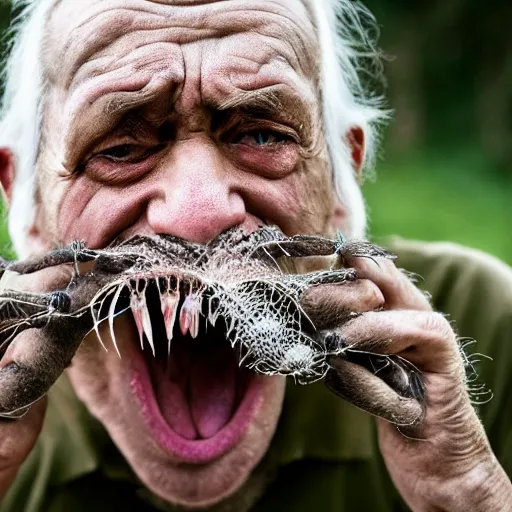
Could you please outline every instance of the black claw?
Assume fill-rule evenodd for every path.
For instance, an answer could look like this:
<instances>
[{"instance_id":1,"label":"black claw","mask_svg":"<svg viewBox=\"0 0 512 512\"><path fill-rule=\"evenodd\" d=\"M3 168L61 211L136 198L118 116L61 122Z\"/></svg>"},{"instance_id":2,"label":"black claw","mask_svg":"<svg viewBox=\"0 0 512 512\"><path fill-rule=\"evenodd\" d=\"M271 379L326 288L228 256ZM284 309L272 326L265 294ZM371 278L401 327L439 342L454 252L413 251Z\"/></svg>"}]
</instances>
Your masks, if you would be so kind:
<instances>
[{"instance_id":1,"label":"black claw","mask_svg":"<svg viewBox=\"0 0 512 512\"><path fill-rule=\"evenodd\" d=\"M418 371L413 371L410 375L410 385L411 397L416 399L420 401L425 401L425 386L422 377Z\"/></svg>"},{"instance_id":2,"label":"black claw","mask_svg":"<svg viewBox=\"0 0 512 512\"><path fill-rule=\"evenodd\" d=\"M348 345L345 339L339 334L335 332L329 331L331 332L323 333L321 335L321 342L325 348L326 352L331 353L337 353L341 350L347 347Z\"/></svg>"},{"instance_id":3,"label":"black claw","mask_svg":"<svg viewBox=\"0 0 512 512\"><path fill-rule=\"evenodd\" d=\"M70 296L66 293L61 291L51 292L50 296L49 307L56 311L63 313L68 313L71 308L71 300Z\"/></svg>"}]
</instances>

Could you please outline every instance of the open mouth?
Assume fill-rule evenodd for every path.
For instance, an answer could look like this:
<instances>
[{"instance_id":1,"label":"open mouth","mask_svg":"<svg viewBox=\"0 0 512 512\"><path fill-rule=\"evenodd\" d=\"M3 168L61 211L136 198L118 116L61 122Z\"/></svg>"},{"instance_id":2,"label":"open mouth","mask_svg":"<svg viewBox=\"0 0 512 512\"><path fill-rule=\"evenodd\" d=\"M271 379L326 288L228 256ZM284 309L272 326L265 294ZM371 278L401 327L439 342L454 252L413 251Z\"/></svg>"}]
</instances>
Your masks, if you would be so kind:
<instances>
[{"instance_id":1,"label":"open mouth","mask_svg":"<svg viewBox=\"0 0 512 512\"><path fill-rule=\"evenodd\" d=\"M236 445L245 434L261 403L262 377L240 365L242 355L240 347L233 348L227 336L227 327L223 318L212 320L208 298L192 292L170 294L162 290L161 283L153 279L125 287L107 307L122 311L130 307L139 333L142 352L134 346L130 354L132 375L130 386L140 405L143 419L158 444L181 462L199 464L208 462L224 454Z\"/></svg>"}]
</instances>

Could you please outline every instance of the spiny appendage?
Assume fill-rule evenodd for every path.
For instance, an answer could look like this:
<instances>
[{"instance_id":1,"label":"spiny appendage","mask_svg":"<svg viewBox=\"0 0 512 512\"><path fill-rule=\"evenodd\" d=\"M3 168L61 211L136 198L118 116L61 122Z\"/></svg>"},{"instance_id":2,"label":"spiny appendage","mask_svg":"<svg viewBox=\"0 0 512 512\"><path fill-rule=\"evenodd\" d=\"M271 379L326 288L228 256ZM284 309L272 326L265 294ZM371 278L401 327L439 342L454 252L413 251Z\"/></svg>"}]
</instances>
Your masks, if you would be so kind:
<instances>
[{"instance_id":1,"label":"spiny appendage","mask_svg":"<svg viewBox=\"0 0 512 512\"><path fill-rule=\"evenodd\" d=\"M369 259L377 258L396 259L398 256L377 245L363 239L351 238L345 238L338 230L335 251L341 259L348 258L348 259L357 258L371 258Z\"/></svg>"},{"instance_id":2,"label":"spiny appendage","mask_svg":"<svg viewBox=\"0 0 512 512\"><path fill-rule=\"evenodd\" d=\"M471 352L470 348L478 342L471 338L459 338L459 350L464 362L464 366L466 374L466 386L471 402L475 406L484 405L493 399L493 392L485 383L481 381L480 376L477 369L477 365L482 362L482 359L492 360L492 358L484 354L476 352Z\"/></svg>"},{"instance_id":3,"label":"spiny appendage","mask_svg":"<svg viewBox=\"0 0 512 512\"><path fill-rule=\"evenodd\" d=\"M282 280L283 275L272 271L253 279L234 279L235 272L227 283L212 278L212 269L205 273L194 270L175 269L164 273L147 273L133 272L110 283L97 292L89 305L97 337L104 346L99 327L102 322L108 321L110 336L116 350L120 355L115 335L114 319L130 309L136 323L142 350L144 346L144 336L155 356L152 319L147 301L148 289L158 290L161 312L164 322L169 352L176 322L182 335L190 334L192 338L197 337L201 329L208 323L215 327L220 318L225 328L225 335L241 356L240 363L261 373L272 375L291 375L301 382L308 382L322 378L327 370L326 353L322 346L307 332L313 333L315 329L311 321L299 305L299 298L306 286L299 278L290 287L291 279ZM127 297L121 308L118 307L120 300Z\"/></svg>"}]
</instances>

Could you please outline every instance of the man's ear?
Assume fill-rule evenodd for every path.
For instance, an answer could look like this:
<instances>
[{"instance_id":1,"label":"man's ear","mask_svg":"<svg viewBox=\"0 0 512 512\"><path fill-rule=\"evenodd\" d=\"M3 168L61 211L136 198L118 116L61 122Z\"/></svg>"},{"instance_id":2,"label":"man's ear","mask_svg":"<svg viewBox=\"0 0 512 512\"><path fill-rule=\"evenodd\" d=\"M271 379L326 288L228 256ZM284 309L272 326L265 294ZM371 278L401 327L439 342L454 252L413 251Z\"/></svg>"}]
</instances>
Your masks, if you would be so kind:
<instances>
[{"instance_id":1,"label":"man's ear","mask_svg":"<svg viewBox=\"0 0 512 512\"><path fill-rule=\"evenodd\" d=\"M9 206L12 199L12 194L15 176L15 159L13 153L6 147L0 149L0 182L5 204ZM41 234L42 232L41 226L42 220L42 216L38 211L37 201L36 204L36 210L32 226L29 227L27 231L26 246L30 254L41 254L49 249L48 245L44 240Z\"/></svg>"},{"instance_id":2,"label":"man's ear","mask_svg":"<svg viewBox=\"0 0 512 512\"><path fill-rule=\"evenodd\" d=\"M364 165L366 148L365 143L365 137L363 129L359 127L352 127L347 134L347 141L349 145L352 162L353 169L360 180L362 171Z\"/></svg>"},{"instance_id":3,"label":"man's ear","mask_svg":"<svg viewBox=\"0 0 512 512\"><path fill-rule=\"evenodd\" d=\"M15 174L14 155L9 149L5 148L0 148L0 181L4 196L5 201L9 204L11 200L12 194L12 189L14 181Z\"/></svg>"},{"instance_id":4,"label":"man's ear","mask_svg":"<svg viewBox=\"0 0 512 512\"><path fill-rule=\"evenodd\" d=\"M356 177L360 184L362 181L362 171L364 166L366 146L365 145L365 135L363 129L357 126L353 126L346 134L346 142L348 143L350 151L352 168ZM336 199L333 209L330 221L330 226L336 230L339 230L343 233L348 232L352 221L349 217L349 213L345 207Z\"/></svg>"}]
</instances>

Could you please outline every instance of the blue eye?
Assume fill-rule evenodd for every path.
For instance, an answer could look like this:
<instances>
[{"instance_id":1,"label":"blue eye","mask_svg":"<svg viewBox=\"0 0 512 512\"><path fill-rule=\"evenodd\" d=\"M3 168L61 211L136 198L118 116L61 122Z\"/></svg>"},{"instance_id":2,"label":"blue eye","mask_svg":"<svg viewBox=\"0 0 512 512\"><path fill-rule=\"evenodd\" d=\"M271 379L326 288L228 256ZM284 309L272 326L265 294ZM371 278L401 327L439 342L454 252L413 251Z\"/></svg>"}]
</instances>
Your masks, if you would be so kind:
<instances>
[{"instance_id":1,"label":"blue eye","mask_svg":"<svg viewBox=\"0 0 512 512\"><path fill-rule=\"evenodd\" d=\"M260 146L279 143L288 141L290 139L285 135L276 131L262 130L254 130L256 131L249 132L241 136L238 143L247 144L254 144Z\"/></svg>"},{"instance_id":2,"label":"blue eye","mask_svg":"<svg viewBox=\"0 0 512 512\"><path fill-rule=\"evenodd\" d=\"M258 144L262 145L268 142L268 132L266 132L259 131L258 130L256 139L258 143Z\"/></svg>"}]
</instances>

